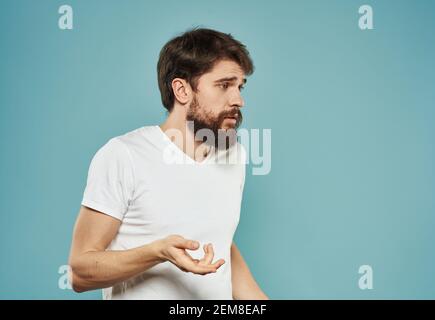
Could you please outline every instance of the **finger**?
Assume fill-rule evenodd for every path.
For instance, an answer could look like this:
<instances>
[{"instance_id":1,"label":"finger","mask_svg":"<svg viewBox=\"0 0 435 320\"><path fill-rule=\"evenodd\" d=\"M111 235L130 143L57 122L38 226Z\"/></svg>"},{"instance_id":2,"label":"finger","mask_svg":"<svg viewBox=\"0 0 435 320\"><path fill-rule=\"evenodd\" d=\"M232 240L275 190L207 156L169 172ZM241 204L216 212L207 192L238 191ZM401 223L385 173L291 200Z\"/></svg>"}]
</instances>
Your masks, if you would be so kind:
<instances>
[{"instance_id":1,"label":"finger","mask_svg":"<svg viewBox=\"0 0 435 320\"><path fill-rule=\"evenodd\" d=\"M219 259L219 260L212 264L206 264L208 265L200 264L196 266L196 268L191 272L204 275L205 274L212 273L216 273L219 268L225 263L225 260L223 259Z\"/></svg>"},{"instance_id":2,"label":"finger","mask_svg":"<svg viewBox=\"0 0 435 320\"><path fill-rule=\"evenodd\" d=\"M176 257L175 261L177 266L183 271L190 272L196 267L199 261L200 260L194 259L189 255L186 253Z\"/></svg>"},{"instance_id":3,"label":"finger","mask_svg":"<svg viewBox=\"0 0 435 320\"><path fill-rule=\"evenodd\" d=\"M210 265L213 267L217 270L218 269L225 263L225 260L223 259L219 259L219 260L212 264Z\"/></svg>"},{"instance_id":4,"label":"finger","mask_svg":"<svg viewBox=\"0 0 435 320\"><path fill-rule=\"evenodd\" d=\"M205 246L204 250L206 253L203 260L206 264L211 264L212 261L214 256L214 252L212 244L211 245L210 243Z\"/></svg>"},{"instance_id":5,"label":"finger","mask_svg":"<svg viewBox=\"0 0 435 320\"><path fill-rule=\"evenodd\" d=\"M215 273L217 270L217 268L211 265L206 265L198 264L193 268L192 267L191 272L197 274L204 275L212 273Z\"/></svg>"},{"instance_id":6,"label":"finger","mask_svg":"<svg viewBox=\"0 0 435 320\"><path fill-rule=\"evenodd\" d=\"M208 254L208 250L207 247L208 249L208 244L204 244L203 247L204 253L204 257L200 260L203 261L204 261Z\"/></svg>"},{"instance_id":7,"label":"finger","mask_svg":"<svg viewBox=\"0 0 435 320\"><path fill-rule=\"evenodd\" d=\"M209 263L205 263L203 258L201 261L197 259L193 259L185 250L180 250L176 255L174 255L175 265L180 269L185 272L191 272L197 274L204 275L217 272L217 269L225 262L222 258L213 264ZM206 245L203 251L207 251L207 255L210 255L210 251ZM203 263L199 263L199 262L203 262Z\"/></svg>"},{"instance_id":8,"label":"finger","mask_svg":"<svg viewBox=\"0 0 435 320\"><path fill-rule=\"evenodd\" d=\"M191 272L197 274L203 275L216 272L217 268L210 266L212 265L202 265L197 263L196 264L194 259L191 259L187 257L181 257L177 262L177 266L183 271L187 272Z\"/></svg>"},{"instance_id":9,"label":"finger","mask_svg":"<svg viewBox=\"0 0 435 320\"><path fill-rule=\"evenodd\" d=\"M199 244L198 242L194 240L183 239L181 240L175 244L176 247L184 249L195 250L199 248Z\"/></svg>"},{"instance_id":10,"label":"finger","mask_svg":"<svg viewBox=\"0 0 435 320\"><path fill-rule=\"evenodd\" d=\"M219 267L219 264L215 265L207 264L204 263L203 258L200 262L198 259L194 259L189 255L186 253L181 256L178 260L178 264L183 268L181 269L185 269L189 272L190 272L203 275L216 272L218 267Z\"/></svg>"}]
</instances>

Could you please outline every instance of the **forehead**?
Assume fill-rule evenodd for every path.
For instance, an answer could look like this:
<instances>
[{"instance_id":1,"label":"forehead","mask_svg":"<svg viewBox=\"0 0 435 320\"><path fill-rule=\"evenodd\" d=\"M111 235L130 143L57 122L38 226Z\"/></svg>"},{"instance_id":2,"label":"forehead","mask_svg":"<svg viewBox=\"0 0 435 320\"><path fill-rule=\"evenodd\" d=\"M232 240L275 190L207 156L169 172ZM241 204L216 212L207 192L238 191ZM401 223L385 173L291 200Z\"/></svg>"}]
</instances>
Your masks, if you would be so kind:
<instances>
[{"instance_id":1,"label":"forehead","mask_svg":"<svg viewBox=\"0 0 435 320\"><path fill-rule=\"evenodd\" d=\"M240 65L233 61L227 60L221 60L215 64L211 71L204 74L199 78L206 80L214 81L223 78L237 77L239 81L243 82L244 76L245 74L243 70Z\"/></svg>"}]
</instances>

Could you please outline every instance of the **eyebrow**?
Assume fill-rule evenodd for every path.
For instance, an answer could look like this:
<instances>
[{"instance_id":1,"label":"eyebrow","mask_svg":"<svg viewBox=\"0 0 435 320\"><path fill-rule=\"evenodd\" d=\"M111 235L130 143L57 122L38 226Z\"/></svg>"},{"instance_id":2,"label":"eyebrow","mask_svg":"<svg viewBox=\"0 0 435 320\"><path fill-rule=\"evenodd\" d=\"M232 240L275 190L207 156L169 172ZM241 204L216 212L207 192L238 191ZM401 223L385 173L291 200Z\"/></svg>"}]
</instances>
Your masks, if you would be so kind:
<instances>
[{"instance_id":1,"label":"eyebrow","mask_svg":"<svg viewBox=\"0 0 435 320\"><path fill-rule=\"evenodd\" d=\"M214 81L214 83L227 82L233 82L237 81L238 78L234 76L235 77L228 77L219 79ZM247 80L246 78L243 78L243 84L246 84Z\"/></svg>"}]
</instances>

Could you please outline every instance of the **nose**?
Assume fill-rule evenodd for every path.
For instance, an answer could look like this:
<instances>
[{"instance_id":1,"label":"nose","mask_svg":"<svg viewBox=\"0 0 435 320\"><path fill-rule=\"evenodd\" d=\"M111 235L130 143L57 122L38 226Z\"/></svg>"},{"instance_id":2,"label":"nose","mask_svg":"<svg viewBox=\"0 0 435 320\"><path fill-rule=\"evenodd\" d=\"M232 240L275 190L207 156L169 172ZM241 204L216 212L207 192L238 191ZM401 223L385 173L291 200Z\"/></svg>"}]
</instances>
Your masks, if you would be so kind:
<instances>
[{"instance_id":1,"label":"nose","mask_svg":"<svg viewBox=\"0 0 435 320\"><path fill-rule=\"evenodd\" d=\"M240 91L238 91L232 96L231 101L231 106L234 107L242 108L244 105L244 101L241 95Z\"/></svg>"}]
</instances>

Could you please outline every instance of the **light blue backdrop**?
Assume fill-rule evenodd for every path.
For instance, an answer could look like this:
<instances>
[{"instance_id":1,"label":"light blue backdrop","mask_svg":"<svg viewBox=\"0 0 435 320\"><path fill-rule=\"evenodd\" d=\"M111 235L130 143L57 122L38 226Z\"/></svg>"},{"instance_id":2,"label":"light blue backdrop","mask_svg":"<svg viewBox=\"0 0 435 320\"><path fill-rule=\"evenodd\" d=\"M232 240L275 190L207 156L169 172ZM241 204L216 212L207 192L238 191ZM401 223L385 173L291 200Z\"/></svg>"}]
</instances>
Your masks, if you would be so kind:
<instances>
[{"instance_id":1,"label":"light blue backdrop","mask_svg":"<svg viewBox=\"0 0 435 320\"><path fill-rule=\"evenodd\" d=\"M165 117L158 90L155 70L159 50L167 40L190 27L203 26L231 33L247 45L257 67L245 90L244 128L272 128L272 172L266 176L247 176L240 224L235 239L262 288L272 299L325 299L435 298L435 205L434 143L435 131L435 85L434 64L435 1L367 1L363 0L305 1L49 1L1 0L0 5L0 51L1 231L0 298L100 299L100 291L78 294L58 288L58 267L67 263L73 225L80 205L89 163L95 151L110 138L144 125L160 123ZM358 7L366 3L373 6L375 30L361 31L358 27ZM70 4L74 11L74 30L63 31L58 28L58 8L63 4ZM360 290L358 269L363 263L373 266L373 290Z\"/></svg>"}]
</instances>

